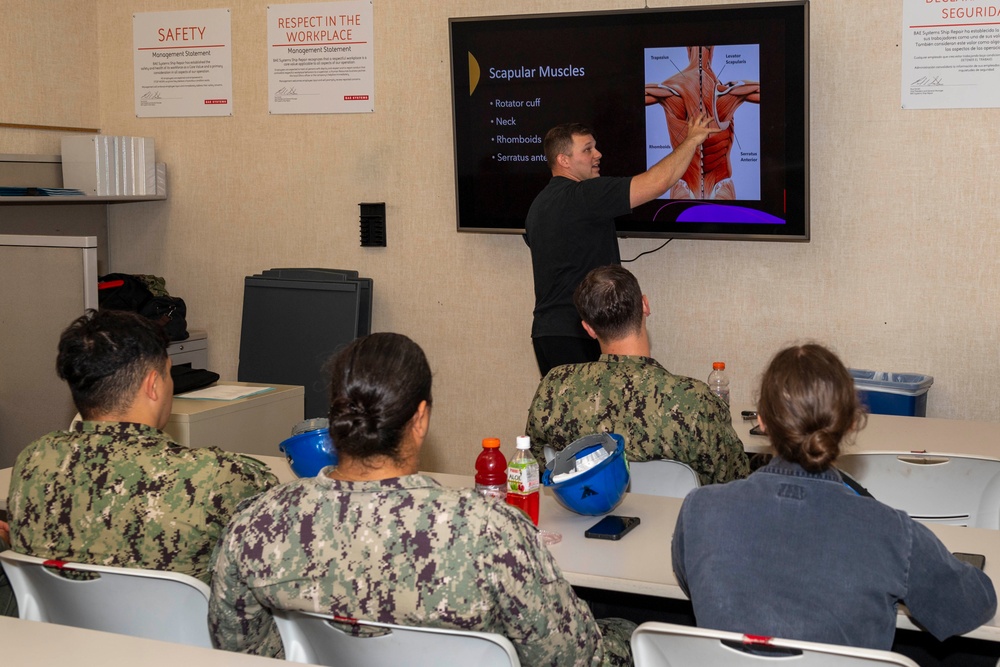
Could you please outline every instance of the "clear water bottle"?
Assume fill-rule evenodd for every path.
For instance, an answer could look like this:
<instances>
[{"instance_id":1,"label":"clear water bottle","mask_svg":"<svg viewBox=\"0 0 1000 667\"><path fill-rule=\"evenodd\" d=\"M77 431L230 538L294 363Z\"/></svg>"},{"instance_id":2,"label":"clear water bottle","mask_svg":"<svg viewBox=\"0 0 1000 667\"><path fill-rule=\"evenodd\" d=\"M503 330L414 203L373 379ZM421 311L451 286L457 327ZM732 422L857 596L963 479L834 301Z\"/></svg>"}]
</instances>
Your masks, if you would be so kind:
<instances>
[{"instance_id":1,"label":"clear water bottle","mask_svg":"<svg viewBox=\"0 0 1000 667\"><path fill-rule=\"evenodd\" d=\"M708 385L711 391L718 396L729 406L730 400L729 378L725 371L725 363L717 361L713 363L713 369L708 378Z\"/></svg>"},{"instance_id":2,"label":"clear water bottle","mask_svg":"<svg viewBox=\"0 0 1000 667\"><path fill-rule=\"evenodd\" d=\"M507 470L507 479L506 502L511 505L520 508L525 513L537 527L539 518L539 496L540 484L539 465L530 451L530 438L526 436L518 436L516 440L517 444L517 452L514 458L509 462Z\"/></svg>"},{"instance_id":3,"label":"clear water bottle","mask_svg":"<svg viewBox=\"0 0 1000 667\"><path fill-rule=\"evenodd\" d=\"M500 449L500 440L496 438L484 438L482 442L482 450L476 459L475 490L482 496L489 499L505 499L507 488L507 462Z\"/></svg>"}]
</instances>

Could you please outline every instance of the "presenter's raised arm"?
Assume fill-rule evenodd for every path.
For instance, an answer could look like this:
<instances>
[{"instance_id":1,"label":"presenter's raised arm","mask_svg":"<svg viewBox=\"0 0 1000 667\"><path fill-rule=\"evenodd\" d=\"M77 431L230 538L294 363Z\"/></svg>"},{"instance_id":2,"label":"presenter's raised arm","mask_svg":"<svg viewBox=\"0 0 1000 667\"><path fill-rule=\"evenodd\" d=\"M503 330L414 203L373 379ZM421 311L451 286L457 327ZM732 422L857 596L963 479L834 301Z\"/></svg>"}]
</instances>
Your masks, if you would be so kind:
<instances>
[{"instance_id":1,"label":"presenter's raised arm","mask_svg":"<svg viewBox=\"0 0 1000 667\"><path fill-rule=\"evenodd\" d=\"M719 133L722 129L710 127L711 119L706 113L688 118L686 137L673 151L646 171L632 178L630 189L630 204L633 208L661 196L679 180L687 169L699 146L712 134Z\"/></svg>"}]
</instances>

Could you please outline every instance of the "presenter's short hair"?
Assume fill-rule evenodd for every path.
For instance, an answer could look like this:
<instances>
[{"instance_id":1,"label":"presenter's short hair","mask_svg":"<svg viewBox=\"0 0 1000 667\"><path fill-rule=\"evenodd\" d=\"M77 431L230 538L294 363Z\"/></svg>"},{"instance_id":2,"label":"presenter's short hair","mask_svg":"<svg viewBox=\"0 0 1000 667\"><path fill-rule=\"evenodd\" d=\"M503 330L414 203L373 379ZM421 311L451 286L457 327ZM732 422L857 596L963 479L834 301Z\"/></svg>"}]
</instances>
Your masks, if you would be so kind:
<instances>
[{"instance_id":1,"label":"presenter's short hair","mask_svg":"<svg viewBox=\"0 0 1000 667\"><path fill-rule=\"evenodd\" d=\"M543 140L543 150L550 168L555 167L557 157L562 154L569 155L573 146L573 135L594 136L590 127L580 123L566 123L551 128L546 134Z\"/></svg>"}]
</instances>

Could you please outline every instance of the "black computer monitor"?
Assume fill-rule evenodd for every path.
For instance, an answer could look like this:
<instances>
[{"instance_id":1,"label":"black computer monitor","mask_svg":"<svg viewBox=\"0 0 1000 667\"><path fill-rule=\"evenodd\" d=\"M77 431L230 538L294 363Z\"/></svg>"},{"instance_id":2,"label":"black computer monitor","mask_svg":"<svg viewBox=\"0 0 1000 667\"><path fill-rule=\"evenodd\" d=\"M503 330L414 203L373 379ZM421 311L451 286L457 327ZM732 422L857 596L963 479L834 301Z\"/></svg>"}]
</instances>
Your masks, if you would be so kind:
<instances>
[{"instance_id":1,"label":"black computer monitor","mask_svg":"<svg viewBox=\"0 0 1000 667\"><path fill-rule=\"evenodd\" d=\"M251 276L245 278L245 283L238 377L239 381L300 385L305 388L305 418L326 417L329 407L327 379L323 371L328 359L358 336L361 288L358 281L316 280L296 280L279 277Z\"/></svg>"}]
</instances>

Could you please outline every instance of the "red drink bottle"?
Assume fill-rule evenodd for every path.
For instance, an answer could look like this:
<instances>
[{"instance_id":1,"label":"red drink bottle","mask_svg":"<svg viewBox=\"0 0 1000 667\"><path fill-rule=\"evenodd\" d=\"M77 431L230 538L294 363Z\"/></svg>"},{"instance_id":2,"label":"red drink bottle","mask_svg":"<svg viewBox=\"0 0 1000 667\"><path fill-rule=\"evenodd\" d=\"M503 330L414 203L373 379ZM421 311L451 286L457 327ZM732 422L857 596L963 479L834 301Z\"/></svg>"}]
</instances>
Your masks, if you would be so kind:
<instances>
[{"instance_id":1,"label":"red drink bottle","mask_svg":"<svg viewBox=\"0 0 1000 667\"><path fill-rule=\"evenodd\" d=\"M486 498L501 499L505 498L507 487L507 462L500 449L500 440L496 438L485 438L482 442L482 450L478 456L476 462L475 488L478 493Z\"/></svg>"}]
</instances>

